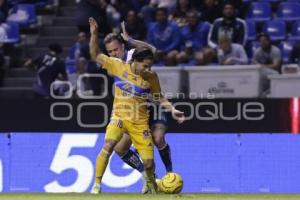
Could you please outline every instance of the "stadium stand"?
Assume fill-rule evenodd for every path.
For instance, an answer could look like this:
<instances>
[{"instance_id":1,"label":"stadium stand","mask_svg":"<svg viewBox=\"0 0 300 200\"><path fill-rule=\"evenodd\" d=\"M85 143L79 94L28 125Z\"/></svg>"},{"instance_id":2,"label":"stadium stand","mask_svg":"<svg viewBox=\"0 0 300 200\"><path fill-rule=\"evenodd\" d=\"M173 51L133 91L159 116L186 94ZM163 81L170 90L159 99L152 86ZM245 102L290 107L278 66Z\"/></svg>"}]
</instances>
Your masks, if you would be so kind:
<instances>
[{"instance_id":1,"label":"stadium stand","mask_svg":"<svg viewBox=\"0 0 300 200\"><path fill-rule=\"evenodd\" d=\"M282 43L281 41L280 48L282 53L282 57L283 63L288 64L289 62L290 54L295 43L295 41L283 41Z\"/></svg>"},{"instance_id":2,"label":"stadium stand","mask_svg":"<svg viewBox=\"0 0 300 200\"><path fill-rule=\"evenodd\" d=\"M248 11L247 15L247 19L252 19L257 22L264 22L269 20L270 18L271 20L272 12L271 7L269 3L263 2L255 2L253 3L252 3Z\"/></svg>"},{"instance_id":3,"label":"stadium stand","mask_svg":"<svg viewBox=\"0 0 300 200\"><path fill-rule=\"evenodd\" d=\"M256 39L257 34L256 29L257 31L256 26L256 24L254 20L250 19L249 19L245 22L247 23L248 33L247 39L248 41L252 41Z\"/></svg>"},{"instance_id":4,"label":"stadium stand","mask_svg":"<svg viewBox=\"0 0 300 200\"><path fill-rule=\"evenodd\" d=\"M1 34L0 38L0 42L5 43L15 43L19 42L20 38L19 27L19 25L15 23L2 23L0 26Z\"/></svg>"},{"instance_id":5,"label":"stadium stand","mask_svg":"<svg viewBox=\"0 0 300 200\"><path fill-rule=\"evenodd\" d=\"M292 27L291 36L290 34L289 40L300 40L300 21L298 21L294 23Z\"/></svg>"},{"instance_id":6,"label":"stadium stand","mask_svg":"<svg viewBox=\"0 0 300 200\"><path fill-rule=\"evenodd\" d=\"M13 7L12 12L9 16L8 15L7 22L14 22L20 24L18 25L28 26L28 25L37 23L37 19L35 9L35 5L31 4L17 4Z\"/></svg>"},{"instance_id":7,"label":"stadium stand","mask_svg":"<svg viewBox=\"0 0 300 200\"><path fill-rule=\"evenodd\" d=\"M38 32L34 32L34 34L26 34L20 33L22 37L22 41L18 43L20 36L18 36L18 25L11 23L7 23L12 27L8 29L8 40L15 45L20 46L23 50L20 55L21 59L19 67L7 69L6 76L4 80L4 87L0 88L0 96L23 97L33 97L32 86L35 79L35 72L22 67L23 64L28 57L35 58L42 53L46 52L48 44L55 42L59 42L64 48L63 55L64 59L67 55L69 49L74 42L78 31L75 24L75 19L74 17L76 8L75 5L75 1L71 0L65 0L60 3L58 11L56 10L54 1L50 2L49 1L37 2L34 6L34 4L19 7L18 3L14 7L22 9L29 8L30 16L25 23L25 19L21 24L26 28L31 24L36 25L41 22L41 26L38 27ZM39 15L35 16L36 10ZM30 9L35 7L35 10Z\"/></svg>"},{"instance_id":8,"label":"stadium stand","mask_svg":"<svg viewBox=\"0 0 300 200\"><path fill-rule=\"evenodd\" d=\"M134 10L136 16L141 17L137 23L142 24L144 19L149 17L150 22L154 21L154 16L148 15L155 12L165 1L143 1L127 0L123 1L119 0L110 0L98 2L94 0L43 0L39 1L35 0L10 0L9 3L10 12L6 21L0 25L0 42L5 44L3 49L5 60L3 69L7 72L3 84L5 86L0 88L0 94L16 96L31 96L31 87L35 77L35 72L22 67L24 62L29 58L35 58L39 55L47 51L48 45L54 42L60 44L63 48L62 58L67 58L70 48L76 41L76 37L83 26L88 27L86 20L82 20L80 26L78 26L78 15L90 13L81 5L92 5L94 14L101 13L95 17L106 20L101 27L102 38L108 30L112 30L118 33L120 30L119 22L123 20L128 21L128 17ZM241 20L245 20L247 27L245 33L247 42L243 44L249 58L249 64L251 64L254 51L259 45L257 38L258 33L265 32L269 34L273 44L281 50L282 56L283 64L289 64L289 59L293 45L300 41L300 0L256 0L254 1L244 0L242 1L232 1L236 7L236 17L241 17ZM200 47L190 59L183 62L175 56L169 55L170 59L162 60L158 60L159 66L189 66L197 64L204 65L216 65L216 53L215 48ZM201 2L194 0L189 0L188 3L199 12L200 22L204 19L209 20L208 24L212 26L216 23L215 18L220 16L223 3L229 0L215 0L208 3L205 1ZM170 23L172 24L171 16L179 16L181 22L185 21L184 18L190 9L177 9L173 6L169 6L168 12ZM145 33L152 31L153 23L146 24L143 28L144 33L138 37L134 35L135 31L135 25L131 25L128 29L133 37L140 39L145 38ZM176 48L171 50L183 51L181 47L186 45L189 46L190 41L184 41L182 36ZM72 73L74 73L74 60L67 60L66 70L72 66ZM194 62L203 59L208 51L210 55L210 62ZM157 47L161 47L164 37L156 38L157 44L152 43ZM215 10L219 10L219 15L209 16L208 9ZM231 37L231 31L225 26L224 31ZM181 33L184 27L178 27ZM191 31L194 35L201 33ZM144 10L150 9L149 14ZM163 35L168 36L167 32Z\"/></svg>"},{"instance_id":9,"label":"stadium stand","mask_svg":"<svg viewBox=\"0 0 300 200\"><path fill-rule=\"evenodd\" d=\"M291 21L295 21L300 19L300 3L294 2L282 2L279 6L277 13L277 17L280 18L284 19L284 20L289 22Z\"/></svg>"},{"instance_id":10,"label":"stadium stand","mask_svg":"<svg viewBox=\"0 0 300 200\"><path fill-rule=\"evenodd\" d=\"M265 24L263 28L263 30L264 32L269 34L271 40L274 41L283 41L286 37L286 26L284 21L280 19L273 19L275 20L267 21Z\"/></svg>"}]
</instances>

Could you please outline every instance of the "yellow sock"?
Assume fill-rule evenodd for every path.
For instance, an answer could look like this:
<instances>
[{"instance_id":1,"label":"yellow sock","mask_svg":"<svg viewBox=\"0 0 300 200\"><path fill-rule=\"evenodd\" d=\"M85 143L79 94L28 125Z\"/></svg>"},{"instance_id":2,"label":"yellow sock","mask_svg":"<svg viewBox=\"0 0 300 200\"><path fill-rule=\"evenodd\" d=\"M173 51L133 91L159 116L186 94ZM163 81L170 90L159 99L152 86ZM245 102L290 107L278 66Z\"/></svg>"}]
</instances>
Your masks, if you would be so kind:
<instances>
[{"instance_id":1,"label":"yellow sock","mask_svg":"<svg viewBox=\"0 0 300 200\"><path fill-rule=\"evenodd\" d=\"M98 184L100 184L102 180L102 178L108 163L110 155L110 153L104 149L102 149L100 153L98 155L96 161L96 172L95 170L96 177L95 182Z\"/></svg>"}]
</instances>

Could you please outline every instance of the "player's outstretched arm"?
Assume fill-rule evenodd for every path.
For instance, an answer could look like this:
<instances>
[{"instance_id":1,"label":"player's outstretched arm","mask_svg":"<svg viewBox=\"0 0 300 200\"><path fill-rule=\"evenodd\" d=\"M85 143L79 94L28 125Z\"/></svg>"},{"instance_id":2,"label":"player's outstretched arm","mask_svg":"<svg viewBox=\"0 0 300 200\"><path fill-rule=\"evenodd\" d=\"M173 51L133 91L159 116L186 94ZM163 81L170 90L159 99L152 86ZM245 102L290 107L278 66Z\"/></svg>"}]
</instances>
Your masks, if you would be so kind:
<instances>
[{"instance_id":1,"label":"player's outstretched arm","mask_svg":"<svg viewBox=\"0 0 300 200\"><path fill-rule=\"evenodd\" d=\"M148 43L144 42L145 41L135 40L129 36L126 30L125 26L125 22L123 21L121 24L122 31L121 35L123 39L127 42L128 42L135 47L146 47L152 50L152 51L155 55L157 49L153 46Z\"/></svg>"},{"instance_id":2,"label":"player's outstretched arm","mask_svg":"<svg viewBox=\"0 0 300 200\"><path fill-rule=\"evenodd\" d=\"M117 69L115 66L115 65L119 65L120 61L117 60L117 59L109 57L102 53L99 47L98 36L98 25L95 19L91 17L90 19L89 17L90 31L91 35L90 42L90 53L92 60L100 64L103 69L106 69L109 74L113 76L115 75Z\"/></svg>"},{"instance_id":3,"label":"player's outstretched arm","mask_svg":"<svg viewBox=\"0 0 300 200\"><path fill-rule=\"evenodd\" d=\"M166 110L171 112L174 119L176 119L179 124L183 123L185 120L184 112L178 110L173 106L171 102L162 95L161 96L161 97L159 101L160 105L163 106Z\"/></svg>"},{"instance_id":4,"label":"player's outstretched arm","mask_svg":"<svg viewBox=\"0 0 300 200\"><path fill-rule=\"evenodd\" d=\"M102 53L99 47L98 34L98 24L94 18L90 17L89 19L90 31L91 36L90 41L90 53L92 60L93 60L101 64L103 64Z\"/></svg>"},{"instance_id":5,"label":"player's outstretched arm","mask_svg":"<svg viewBox=\"0 0 300 200\"><path fill-rule=\"evenodd\" d=\"M165 108L167 110L165 111L171 112L173 117L176 119L179 124L183 123L185 120L184 112L182 112L176 109L168 99L164 97L161 91L160 85L158 77L156 73L152 71L144 71L142 75L143 79L147 80L150 83L151 87L151 92L153 95L153 100L159 102L159 104Z\"/></svg>"}]
</instances>

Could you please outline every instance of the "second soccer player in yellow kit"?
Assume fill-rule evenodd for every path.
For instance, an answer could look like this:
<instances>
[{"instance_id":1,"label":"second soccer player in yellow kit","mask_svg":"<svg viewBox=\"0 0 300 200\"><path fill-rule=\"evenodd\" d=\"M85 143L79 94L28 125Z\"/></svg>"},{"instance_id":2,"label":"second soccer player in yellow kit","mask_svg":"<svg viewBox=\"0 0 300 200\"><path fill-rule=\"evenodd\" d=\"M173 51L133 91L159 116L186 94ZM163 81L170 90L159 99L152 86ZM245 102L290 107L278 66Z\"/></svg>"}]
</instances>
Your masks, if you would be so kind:
<instances>
[{"instance_id":1,"label":"second soccer player in yellow kit","mask_svg":"<svg viewBox=\"0 0 300 200\"><path fill-rule=\"evenodd\" d=\"M95 182L92 193L101 193L101 180L112 152L115 146L122 137L122 134L125 132L129 134L134 146L138 151L143 161L145 172L143 175L147 183L147 186L150 193L156 193L157 188L156 186L154 174L153 143L148 124L148 118L147 101L151 93L153 99L159 102L166 110L170 111L180 124L185 120L183 112L177 111L168 100L161 95L161 91L159 81L156 73L150 70L153 60L153 54L150 49L143 47L135 49L131 63L126 63L119 59L109 57L101 53L98 44L98 26L94 18L89 19L91 35L90 46L90 51L92 59L101 64L103 68L107 70L109 74L113 76L115 80L114 91L115 95L111 120L106 130L105 139L105 143L96 160L96 175Z\"/></svg>"}]
</instances>

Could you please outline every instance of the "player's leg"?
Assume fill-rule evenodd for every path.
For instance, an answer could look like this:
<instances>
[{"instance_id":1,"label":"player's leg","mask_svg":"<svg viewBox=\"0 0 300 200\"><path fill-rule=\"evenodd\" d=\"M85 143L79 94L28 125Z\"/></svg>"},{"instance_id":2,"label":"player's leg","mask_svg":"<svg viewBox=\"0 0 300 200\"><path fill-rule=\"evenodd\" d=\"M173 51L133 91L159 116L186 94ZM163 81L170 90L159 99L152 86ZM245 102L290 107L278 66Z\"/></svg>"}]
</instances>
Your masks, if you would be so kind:
<instances>
[{"instance_id":1,"label":"player's leg","mask_svg":"<svg viewBox=\"0 0 300 200\"><path fill-rule=\"evenodd\" d=\"M168 145L165 139L165 135L167 128L167 126L163 123L157 122L153 124L152 123L151 130L152 134L154 143L158 150L161 158L165 166L167 173L173 171L172 161L171 156L171 152L169 144Z\"/></svg>"},{"instance_id":2,"label":"player's leg","mask_svg":"<svg viewBox=\"0 0 300 200\"><path fill-rule=\"evenodd\" d=\"M151 159L143 159L143 160L145 171L143 174L143 176L145 180L147 188L147 190L143 193L150 193L154 194L157 193L157 186L155 180L155 167L154 160L153 158ZM141 152L142 154L142 150L138 150L140 154ZM148 154L150 154L149 152Z\"/></svg>"},{"instance_id":3,"label":"player's leg","mask_svg":"<svg viewBox=\"0 0 300 200\"><path fill-rule=\"evenodd\" d=\"M101 184L102 178L108 163L110 156L111 155L115 145L116 145L118 141L109 139L106 139L101 151L100 152L97 157L96 162L96 166L95 175L96 173L95 181L97 184Z\"/></svg>"},{"instance_id":4,"label":"player's leg","mask_svg":"<svg viewBox=\"0 0 300 200\"><path fill-rule=\"evenodd\" d=\"M129 135L124 133L122 138L115 147L114 150L120 157L124 162L133 168L137 170L142 174L144 173L144 166L137 152L130 149L132 143ZM143 184L142 191L140 191L144 194L147 193L148 190L146 181L147 180L143 179Z\"/></svg>"},{"instance_id":5,"label":"player's leg","mask_svg":"<svg viewBox=\"0 0 300 200\"><path fill-rule=\"evenodd\" d=\"M144 171L144 166L140 159L138 154L134 151L130 149L130 147L132 143L129 135L127 134L123 134L122 138L115 147L114 150L120 157L124 162L133 168L137 170L141 173L145 172Z\"/></svg>"},{"instance_id":6,"label":"player's leg","mask_svg":"<svg viewBox=\"0 0 300 200\"><path fill-rule=\"evenodd\" d=\"M108 163L110 157L112 153L115 146L121 138L124 131L123 127L123 123L121 120L113 119L112 119L106 129L105 140L105 142L102 148L102 149L98 155L96 161L95 178L95 182L94 186L92 190L92 193L100 193L101 191L101 184L102 178Z\"/></svg>"},{"instance_id":7,"label":"player's leg","mask_svg":"<svg viewBox=\"0 0 300 200\"><path fill-rule=\"evenodd\" d=\"M129 132L132 141L139 154L142 159L144 166L145 171L143 174L144 178L146 181L149 193L156 193L157 191L157 186L155 181L154 170L155 170L154 163L153 141L150 132L148 124L144 125L135 125L129 124L127 129Z\"/></svg>"}]
</instances>

